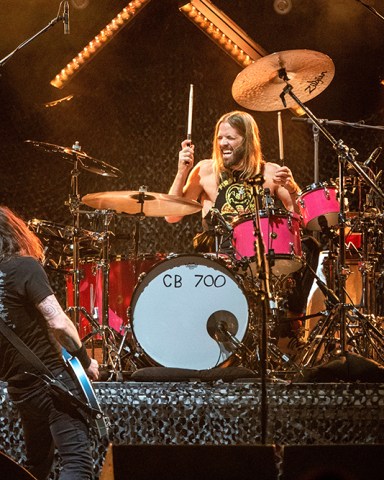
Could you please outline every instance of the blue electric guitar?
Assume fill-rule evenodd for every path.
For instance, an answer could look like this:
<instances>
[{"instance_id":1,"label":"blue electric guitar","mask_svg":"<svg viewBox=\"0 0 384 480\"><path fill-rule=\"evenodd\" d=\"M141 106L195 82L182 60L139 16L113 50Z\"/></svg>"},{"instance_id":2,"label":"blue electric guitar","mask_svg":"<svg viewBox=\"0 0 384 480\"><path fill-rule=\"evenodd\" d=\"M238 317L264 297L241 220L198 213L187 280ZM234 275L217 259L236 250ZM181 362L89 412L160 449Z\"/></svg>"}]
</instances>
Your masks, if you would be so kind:
<instances>
[{"instance_id":1,"label":"blue electric guitar","mask_svg":"<svg viewBox=\"0 0 384 480\"><path fill-rule=\"evenodd\" d=\"M72 371L83 394L84 398L83 406L85 411L89 414L91 424L97 431L99 436L102 437L108 434L109 423L101 409L92 385L79 360L63 348L61 353L66 364Z\"/></svg>"}]
</instances>

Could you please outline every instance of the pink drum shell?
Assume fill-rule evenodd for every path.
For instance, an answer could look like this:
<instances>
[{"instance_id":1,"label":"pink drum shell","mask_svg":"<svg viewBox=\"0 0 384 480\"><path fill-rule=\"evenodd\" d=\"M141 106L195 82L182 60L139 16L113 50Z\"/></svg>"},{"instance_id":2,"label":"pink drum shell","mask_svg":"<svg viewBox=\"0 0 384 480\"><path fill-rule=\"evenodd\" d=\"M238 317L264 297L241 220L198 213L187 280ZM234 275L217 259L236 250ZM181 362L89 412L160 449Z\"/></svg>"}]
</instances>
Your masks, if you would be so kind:
<instances>
[{"instance_id":1,"label":"pink drum shell","mask_svg":"<svg viewBox=\"0 0 384 480\"><path fill-rule=\"evenodd\" d=\"M276 209L271 209L269 217L265 210L260 210L260 224L264 247L268 255L269 250L274 250L275 264L272 268L273 273L279 275L292 273L300 269L302 265L301 257L302 253L300 231L300 217L297 213ZM246 214L235 218L232 223L233 231L233 240L236 258L239 260L245 257L255 259L253 214Z\"/></svg>"},{"instance_id":2,"label":"pink drum shell","mask_svg":"<svg viewBox=\"0 0 384 480\"><path fill-rule=\"evenodd\" d=\"M320 182L311 185L307 187L302 191L297 200L297 204L299 207L304 227L309 230L316 231L321 231L322 229L318 220L320 216L324 216L327 221L328 227L334 226L338 224L340 205L337 198L338 192L335 185Z\"/></svg>"}]
</instances>

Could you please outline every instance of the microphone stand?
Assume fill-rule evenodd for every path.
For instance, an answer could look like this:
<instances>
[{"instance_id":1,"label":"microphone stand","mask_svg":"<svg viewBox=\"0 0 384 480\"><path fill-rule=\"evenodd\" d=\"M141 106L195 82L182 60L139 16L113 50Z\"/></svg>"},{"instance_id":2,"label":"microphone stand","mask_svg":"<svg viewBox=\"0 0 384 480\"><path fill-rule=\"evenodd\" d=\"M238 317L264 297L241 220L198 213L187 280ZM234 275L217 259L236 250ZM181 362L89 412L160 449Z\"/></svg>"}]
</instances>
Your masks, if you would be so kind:
<instances>
[{"instance_id":1,"label":"microphone stand","mask_svg":"<svg viewBox=\"0 0 384 480\"><path fill-rule=\"evenodd\" d=\"M272 301L269 282L270 275L270 266L266 259L266 255L261 230L259 211L260 211L259 198L263 191L262 187L263 181L263 177L260 173L254 180L248 182L252 188L252 193L255 203L255 213L253 217L254 235L255 240L254 244L256 264L256 269L259 274L258 276L261 282L261 287L258 293L261 300L260 304L262 309L260 335L261 340L260 345L260 362L261 384L261 443L266 444L267 437L268 415L267 390L266 386L267 378L267 330L269 306Z\"/></svg>"},{"instance_id":2,"label":"microphone stand","mask_svg":"<svg viewBox=\"0 0 384 480\"><path fill-rule=\"evenodd\" d=\"M314 182L317 183L319 182L319 129L318 124L327 125L349 126L354 128L365 129L369 129L384 130L384 126L380 126L366 125L363 121L357 122L347 122L339 120L317 119L318 123L314 123L316 122L311 118L292 117L291 120L297 122L304 122L312 125L312 129L314 141Z\"/></svg>"},{"instance_id":3,"label":"microphone stand","mask_svg":"<svg viewBox=\"0 0 384 480\"><path fill-rule=\"evenodd\" d=\"M340 225L339 232L339 251L340 261L338 267L338 286L340 302L340 339L341 355L345 355L346 351L346 282L347 270L345 266L345 219L344 184L344 175L345 167L347 162L356 170L358 174L366 180L366 181L379 196L384 200L384 194L380 188L375 184L355 159L356 151L345 145L341 139L337 141L325 127L321 123L317 118L300 100L293 92L293 88L289 81L285 68L281 68L278 73L280 78L287 83L280 95L284 107L286 107L285 95L289 95L307 114L308 116L329 141L337 152L339 161L340 203L339 221Z\"/></svg>"},{"instance_id":4,"label":"microphone stand","mask_svg":"<svg viewBox=\"0 0 384 480\"><path fill-rule=\"evenodd\" d=\"M16 48L2 59L0 61L0 67L3 67L7 62L7 61L11 59L15 53L31 42L36 38L52 27L60 21L64 20L64 17L58 15L53 19L42 29L16 47ZM61 4L60 3L59 10L60 11Z\"/></svg>"},{"instance_id":5,"label":"microphone stand","mask_svg":"<svg viewBox=\"0 0 384 480\"><path fill-rule=\"evenodd\" d=\"M356 0L365 7L372 13L379 18L380 18L380 20L384 21L384 16L379 13L376 9L367 2L367 0L363 1L364 0Z\"/></svg>"}]
</instances>

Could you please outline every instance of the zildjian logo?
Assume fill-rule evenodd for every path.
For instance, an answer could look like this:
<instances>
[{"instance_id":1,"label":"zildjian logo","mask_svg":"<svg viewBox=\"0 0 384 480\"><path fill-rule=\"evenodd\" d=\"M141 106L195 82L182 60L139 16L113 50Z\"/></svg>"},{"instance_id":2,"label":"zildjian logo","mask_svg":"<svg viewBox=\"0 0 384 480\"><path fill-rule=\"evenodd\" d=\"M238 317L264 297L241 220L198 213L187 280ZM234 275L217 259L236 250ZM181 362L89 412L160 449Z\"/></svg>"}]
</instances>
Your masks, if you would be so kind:
<instances>
[{"instance_id":1,"label":"zildjian logo","mask_svg":"<svg viewBox=\"0 0 384 480\"><path fill-rule=\"evenodd\" d=\"M327 73L328 72L321 72L321 74L320 74L312 80L308 82L307 81L308 85L305 89L305 91L306 91L310 94L315 90L320 83L323 83L323 79Z\"/></svg>"}]
</instances>

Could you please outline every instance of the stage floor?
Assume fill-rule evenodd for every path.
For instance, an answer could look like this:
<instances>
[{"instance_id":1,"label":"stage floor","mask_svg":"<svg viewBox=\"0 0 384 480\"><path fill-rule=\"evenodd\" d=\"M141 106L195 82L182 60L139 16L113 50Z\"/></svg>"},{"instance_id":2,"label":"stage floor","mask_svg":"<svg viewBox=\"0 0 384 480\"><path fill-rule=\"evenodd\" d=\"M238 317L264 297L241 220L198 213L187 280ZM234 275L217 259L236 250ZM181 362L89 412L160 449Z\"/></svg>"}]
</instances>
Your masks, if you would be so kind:
<instances>
[{"instance_id":1,"label":"stage floor","mask_svg":"<svg viewBox=\"0 0 384 480\"><path fill-rule=\"evenodd\" d=\"M232 382L217 381L213 382L134 382L99 382L94 385L103 410L110 420L111 426L108 437L102 439L94 438L93 453L95 461L95 480L99 476L108 444L156 445L262 445L262 429L266 435L266 443L277 445L332 445L355 444L384 444L384 384L370 383L291 383L275 382L267 383L266 394L267 415L261 416L262 392L260 381L243 379ZM3 452L17 460L23 460L23 442L21 426L15 408L7 396L5 383L0 383L0 440Z\"/></svg>"}]
</instances>

